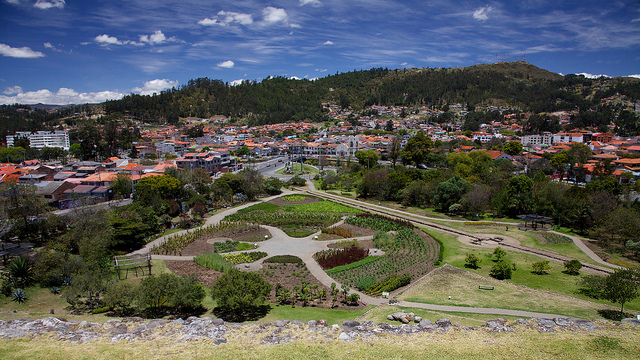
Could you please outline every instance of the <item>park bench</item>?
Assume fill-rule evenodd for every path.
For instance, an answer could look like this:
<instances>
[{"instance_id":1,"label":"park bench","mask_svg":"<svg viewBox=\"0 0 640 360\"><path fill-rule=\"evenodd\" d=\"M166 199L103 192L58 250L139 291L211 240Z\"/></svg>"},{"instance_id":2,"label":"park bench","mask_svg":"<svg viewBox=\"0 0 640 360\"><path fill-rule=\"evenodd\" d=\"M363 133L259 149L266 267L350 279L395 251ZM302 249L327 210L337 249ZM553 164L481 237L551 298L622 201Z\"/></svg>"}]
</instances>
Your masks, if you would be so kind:
<instances>
[{"instance_id":1,"label":"park bench","mask_svg":"<svg viewBox=\"0 0 640 360\"><path fill-rule=\"evenodd\" d=\"M494 290L494 286L488 285L479 285L479 289L486 290Z\"/></svg>"},{"instance_id":2,"label":"park bench","mask_svg":"<svg viewBox=\"0 0 640 360\"><path fill-rule=\"evenodd\" d=\"M142 275L144 275L144 269L148 267L148 275L152 274L151 273L151 255L148 253L146 254L128 255L114 256L114 267L118 274L119 279L121 279L121 271L125 271L125 280L128 276L128 271L135 271L136 277L138 277L138 271L141 271Z\"/></svg>"}]
</instances>

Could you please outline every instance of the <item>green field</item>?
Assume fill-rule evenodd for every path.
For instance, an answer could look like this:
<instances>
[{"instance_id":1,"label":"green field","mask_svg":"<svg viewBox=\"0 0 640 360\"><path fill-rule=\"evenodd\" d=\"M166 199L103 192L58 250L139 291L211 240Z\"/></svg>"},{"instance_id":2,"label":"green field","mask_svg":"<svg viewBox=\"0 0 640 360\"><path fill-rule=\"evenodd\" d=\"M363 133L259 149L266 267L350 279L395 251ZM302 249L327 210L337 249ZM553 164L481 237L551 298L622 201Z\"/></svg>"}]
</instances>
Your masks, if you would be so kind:
<instances>
[{"instance_id":1,"label":"green field","mask_svg":"<svg viewBox=\"0 0 640 360\"><path fill-rule=\"evenodd\" d=\"M578 293L580 278L586 274L583 270L579 276L568 275L563 273L564 267L562 263L550 261L551 268L546 276L533 274L531 264L542 260L538 256L531 255L507 250L507 260L516 263L517 270L512 272L512 278L506 282L526 286L530 288L547 291L580 299L613 306L617 305L605 300L595 300ZM443 244L443 262L459 268L464 268L466 254L472 252L481 258L480 268L475 270L467 269L471 272L488 278L493 263L490 258L493 249L474 247L460 243L456 236L429 229L422 229ZM625 310L640 310L640 297L633 301L625 304ZM483 307L496 307L496 303L490 303ZM500 304L500 307L504 307L508 304Z\"/></svg>"},{"instance_id":2,"label":"green field","mask_svg":"<svg viewBox=\"0 0 640 360\"><path fill-rule=\"evenodd\" d=\"M286 167L278 170L277 169L276 174L282 175L285 174L298 174L301 172L301 168L300 163L293 163L291 166L291 171L289 172L286 171ZM303 174L315 174L320 173L318 169L312 166L308 165L303 165L302 170Z\"/></svg>"}]
</instances>

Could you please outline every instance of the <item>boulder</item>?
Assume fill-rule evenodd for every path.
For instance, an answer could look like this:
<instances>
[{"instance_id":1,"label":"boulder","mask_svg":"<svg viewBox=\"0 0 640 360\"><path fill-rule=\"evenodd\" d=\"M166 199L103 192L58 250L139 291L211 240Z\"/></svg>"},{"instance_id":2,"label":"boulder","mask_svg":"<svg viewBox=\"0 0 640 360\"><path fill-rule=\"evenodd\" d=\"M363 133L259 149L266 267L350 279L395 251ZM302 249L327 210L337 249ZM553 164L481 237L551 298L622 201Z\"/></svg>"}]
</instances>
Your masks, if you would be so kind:
<instances>
[{"instance_id":1,"label":"boulder","mask_svg":"<svg viewBox=\"0 0 640 360\"><path fill-rule=\"evenodd\" d=\"M345 320L343 323L343 327L355 327L360 325L361 324L357 321L353 320Z\"/></svg>"},{"instance_id":2,"label":"boulder","mask_svg":"<svg viewBox=\"0 0 640 360\"><path fill-rule=\"evenodd\" d=\"M626 319L622 319L621 322L624 323L636 326L640 326L640 320L639 320L632 318L624 318Z\"/></svg>"}]
</instances>

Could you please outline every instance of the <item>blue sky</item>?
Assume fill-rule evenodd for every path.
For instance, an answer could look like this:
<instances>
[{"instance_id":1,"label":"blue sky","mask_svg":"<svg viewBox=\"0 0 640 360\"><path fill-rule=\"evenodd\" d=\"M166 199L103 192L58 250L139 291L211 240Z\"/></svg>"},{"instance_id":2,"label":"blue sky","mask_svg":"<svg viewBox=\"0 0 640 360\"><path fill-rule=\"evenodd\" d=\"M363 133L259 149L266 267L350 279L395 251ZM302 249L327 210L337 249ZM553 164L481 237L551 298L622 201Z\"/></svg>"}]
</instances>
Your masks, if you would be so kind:
<instances>
[{"instance_id":1,"label":"blue sky","mask_svg":"<svg viewBox=\"0 0 640 360\"><path fill-rule=\"evenodd\" d=\"M245 0L223 1L165 0L0 0L0 103L45 103L54 104L98 102L133 92L145 94L186 83L190 78L205 77L231 82L239 80L260 80L271 75L312 79L339 72L376 67L455 67L494 62L499 59L517 60L526 54L526 60L533 65L563 74L576 73L617 76L640 74L640 5L639 1L550 1L540 0L506 1L287 0L263 1Z\"/></svg>"}]
</instances>

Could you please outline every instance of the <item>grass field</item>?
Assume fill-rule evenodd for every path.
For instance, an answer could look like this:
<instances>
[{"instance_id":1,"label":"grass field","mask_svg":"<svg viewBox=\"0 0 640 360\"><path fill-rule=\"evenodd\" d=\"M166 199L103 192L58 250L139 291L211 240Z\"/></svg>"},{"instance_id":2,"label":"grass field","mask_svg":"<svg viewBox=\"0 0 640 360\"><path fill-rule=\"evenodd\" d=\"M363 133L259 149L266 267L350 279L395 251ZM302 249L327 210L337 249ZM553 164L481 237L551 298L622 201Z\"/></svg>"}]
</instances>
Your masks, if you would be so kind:
<instances>
[{"instance_id":1,"label":"grass field","mask_svg":"<svg viewBox=\"0 0 640 360\"><path fill-rule=\"evenodd\" d=\"M312 166L307 165L303 165L302 169L303 169L302 173L309 174L315 174L320 173L318 169ZM294 173L292 174L297 174L301 172L301 168L300 163L293 163L291 167L292 171L288 174ZM283 174L287 174L286 169L286 167L276 171L276 174L283 175Z\"/></svg>"},{"instance_id":2,"label":"grass field","mask_svg":"<svg viewBox=\"0 0 640 360\"><path fill-rule=\"evenodd\" d=\"M486 359L561 359L565 360L602 359L636 359L640 349L640 333L637 329L626 328L593 332L566 332L547 334L529 330L507 333L490 333L481 331L465 332L459 331L424 333L407 336L376 336L348 343L336 340L315 341L301 340L279 345L259 345L260 338L255 336L245 336L242 328L229 332L227 344L215 346L209 341L181 342L164 338L160 340L121 342L100 341L81 344L69 342L53 341L49 338L6 340L0 341L0 353L4 359L165 359L245 359L276 360L299 359L321 360L334 359ZM331 333L334 339L338 335ZM304 332L298 336L304 337Z\"/></svg>"},{"instance_id":3,"label":"grass field","mask_svg":"<svg viewBox=\"0 0 640 360\"><path fill-rule=\"evenodd\" d=\"M537 290L482 276L450 266L445 266L434 271L421 281L397 297L397 299L415 302L434 304L476 307L495 307L554 314L587 319L593 319L602 317L596 311L605 307L592 302L554 293ZM494 286L494 290L482 290L477 287L481 285ZM451 300L447 299L451 295Z\"/></svg>"},{"instance_id":4,"label":"grass field","mask_svg":"<svg viewBox=\"0 0 640 360\"><path fill-rule=\"evenodd\" d=\"M508 282L514 284L574 297L578 299L586 300L613 306L619 306L605 300L595 300L578 293L580 277L584 276L584 271L578 276L567 275L563 273L564 267L562 263L550 261L551 268L546 276L533 274L531 264L543 259L536 256L507 250L507 259L517 264L517 270L512 272L512 277ZM443 245L443 263L447 263L460 268L464 268L466 254L472 252L481 258L480 269L473 270L467 269L471 272L488 278L493 263L490 258L492 250L466 245L459 242L456 236L429 229L423 229L429 234L440 241ZM625 309L634 310L640 310L640 297L633 301L625 304ZM494 302L482 307L498 307ZM500 307L505 307L509 304L500 304Z\"/></svg>"}]
</instances>

